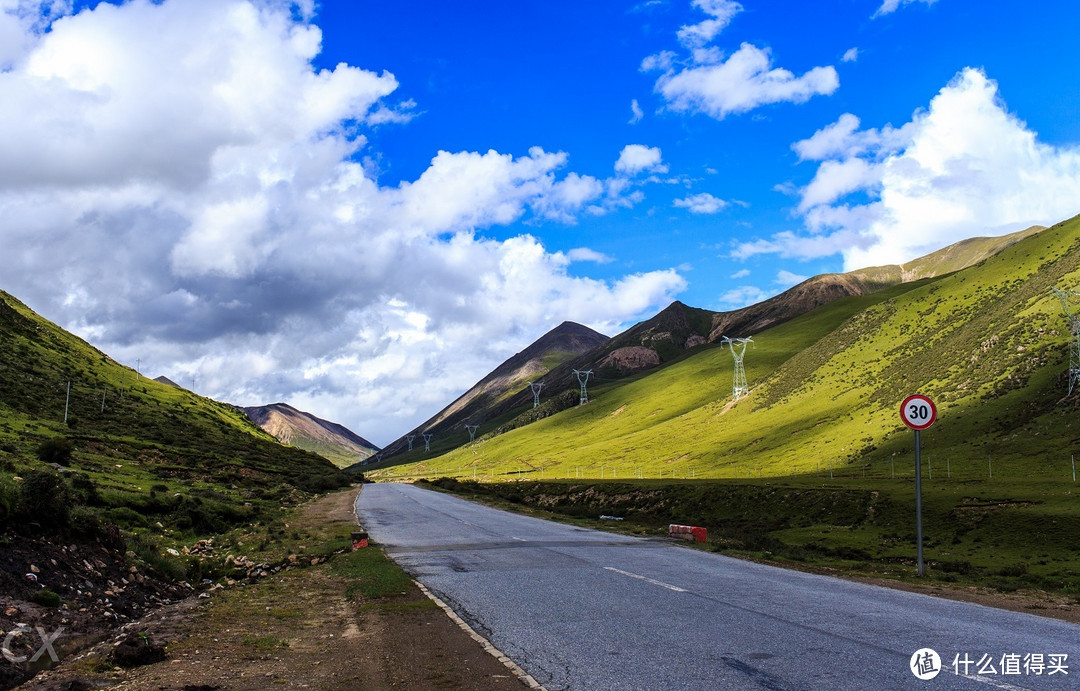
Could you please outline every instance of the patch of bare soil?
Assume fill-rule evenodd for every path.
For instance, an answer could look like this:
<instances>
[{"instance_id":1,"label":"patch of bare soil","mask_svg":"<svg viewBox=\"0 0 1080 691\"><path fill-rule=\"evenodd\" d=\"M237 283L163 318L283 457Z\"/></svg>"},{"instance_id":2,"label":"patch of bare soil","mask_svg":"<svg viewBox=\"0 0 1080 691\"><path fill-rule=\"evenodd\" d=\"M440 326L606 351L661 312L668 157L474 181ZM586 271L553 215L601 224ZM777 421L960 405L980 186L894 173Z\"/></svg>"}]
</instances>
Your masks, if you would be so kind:
<instances>
[{"instance_id":1,"label":"patch of bare soil","mask_svg":"<svg viewBox=\"0 0 1080 691\"><path fill-rule=\"evenodd\" d=\"M465 633L413 585L405 592L376 600L344 595L350 580L334 571L332 562L286 570L251 584L212 590L209 597L195 597L167 606L124 628L108 640L42 674L20 688L38 690L84 689L93 688L184 690L296 688L325 689L521 689L523 684ZM353 527L355 490L329 495L309 505L291 526L297 530ZM133 667L115 652L124 644L161 650L162 661Z\"/></svg>"}]
</instances>

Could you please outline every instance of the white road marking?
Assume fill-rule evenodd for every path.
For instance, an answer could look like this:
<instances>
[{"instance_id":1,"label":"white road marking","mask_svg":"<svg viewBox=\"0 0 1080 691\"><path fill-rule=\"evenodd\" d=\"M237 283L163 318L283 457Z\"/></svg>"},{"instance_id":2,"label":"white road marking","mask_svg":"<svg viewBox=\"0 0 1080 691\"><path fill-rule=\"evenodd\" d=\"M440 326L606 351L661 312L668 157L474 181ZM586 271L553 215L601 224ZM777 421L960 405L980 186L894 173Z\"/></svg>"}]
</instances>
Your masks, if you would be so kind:
<instances>
[{"instance_id":1,"label":"white road marking","mask_svg":"<svg viewBox=\"0 0 1080 691\"><path fill-rule=\"evenodd\" d=\"M637 579L677 592L688 592L688 591L679 587L660 581L641 575L625 571L612 567L602 567L606 570L611 571L626 576Z\"/></svg>"},{"instance_id":2,"label":"white road marking","mask_svg":"<svg viewBox=\"0 0 1080 691\"><path fill-rule=\"evenodd\" d=\"M960 674L956 676L964 677L969 679L975 681L990 685L1008 691L1026 691L1027 687L1016 686L1003 681L984 676L965 674Z\"/></svg>"}]
</instances>

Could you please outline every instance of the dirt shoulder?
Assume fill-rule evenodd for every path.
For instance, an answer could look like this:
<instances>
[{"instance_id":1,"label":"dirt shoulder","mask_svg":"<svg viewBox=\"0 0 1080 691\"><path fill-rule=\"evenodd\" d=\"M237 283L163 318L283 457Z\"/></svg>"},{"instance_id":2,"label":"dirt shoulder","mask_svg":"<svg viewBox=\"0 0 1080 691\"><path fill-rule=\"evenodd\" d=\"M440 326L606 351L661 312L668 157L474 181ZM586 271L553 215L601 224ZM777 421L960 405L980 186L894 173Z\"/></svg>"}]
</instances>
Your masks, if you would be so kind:
<instances>
[{"instance_id":1,"label":"dirt shoulder","mask_svg":"<svg viewBox=\"0 0 1080 691\"><path fill-rule=\"evenodd\" d=\"M210 597L194 597L158 610L110 639L43 674L19 688L41 690L109 687L121 689L242 689L289 688L334 689L522 689L522 683L431 602L375 545L358 551L335 554L323 563L284 570L249 585L238 585L210 591ZM298 512L287 526L294 541L340 544L356 526L353 511L354 490L321 497ZM130 668L115 665L112 655L117 642L129 637L158 651L163 646L162 661ZM305 556L311 553L311 545L286 545L305 548Z\"/></svg>"}]
</instances>

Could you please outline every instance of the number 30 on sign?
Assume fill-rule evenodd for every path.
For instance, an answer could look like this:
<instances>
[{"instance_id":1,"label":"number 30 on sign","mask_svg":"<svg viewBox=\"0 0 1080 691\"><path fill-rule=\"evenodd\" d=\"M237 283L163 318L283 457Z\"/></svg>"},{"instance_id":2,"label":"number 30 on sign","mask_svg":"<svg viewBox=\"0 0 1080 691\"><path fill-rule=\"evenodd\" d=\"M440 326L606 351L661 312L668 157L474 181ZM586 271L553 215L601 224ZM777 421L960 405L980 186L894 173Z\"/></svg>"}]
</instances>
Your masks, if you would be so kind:
<instances>
[{"instance_id":1,"label":"number 30 on sign","mask_svg":"<svg viewBox=\"0 0 1080 691\"><path fill-rule=\"evenodd\" d=\"M901 406L900 413L902 420L908 427L918 431L927 429L935 422L937 414L935 405L928 397L916 394L905 399Z\"/></svg>"}]
</instances>

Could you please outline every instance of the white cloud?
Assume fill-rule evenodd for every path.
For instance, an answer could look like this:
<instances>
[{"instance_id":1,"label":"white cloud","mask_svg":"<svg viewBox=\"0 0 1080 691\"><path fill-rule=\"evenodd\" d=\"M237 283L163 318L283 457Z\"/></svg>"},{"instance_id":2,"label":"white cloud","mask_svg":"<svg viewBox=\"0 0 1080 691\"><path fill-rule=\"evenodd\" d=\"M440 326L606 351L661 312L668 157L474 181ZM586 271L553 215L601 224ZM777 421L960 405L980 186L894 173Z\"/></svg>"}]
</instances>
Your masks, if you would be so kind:
<instances>
[{"instance_id":1,"label":"white cloud","mask_svg":"<svg viewBox=\"0 0 1080 691\"><path fill-rule=\"evenodd\" d=\"M681 199L677 199L673 201L673 205L678 208L687 208L691 213L700 214L712 214L717 213L725 208L729 203L708 193L700 193Z\"/></svg>"},{"instance_id":2,"label":"white cloud","mask_svg":"<svg viewBox=\"0 0 1080 691\"><path fill-rule=\"evenodd\" d=\"M144 373L198 378L199 392L242 405L286 400L322 417L337 420L379 443L386 443L457 396L499 362L566 318L612 333L622 324L671 301L687 284L675 269L621 276L606 281L570 276L571 261L604 261L587 248L554 253L528 234L497 240L481 236L483 229L520 220L572 222L576 214L605 212L641 199L640 182L619 174L605 181L567 170L569 155L535 148L519 156L498 152L440 151L416 179L384 187L358 161L368 145L364 130L408 121L417 104L392 99L398 83L392 75L343 64L321 72L311 65L321 48L321 32L310 22L314 4L271 0L173 0L103 4L52 22L16 13L31 4L1 0L0 59L10 61L0 76L0 241L4 256L3 287L126 363L141 358ZM658 148L627 152L624 173L664 170Z\"/></svg>"},{"instance_id":3,"label":"white cloud","mask_svg":"<svg viewBox=\"0 0 1080 691\"><path fill-rule=\"evenodd\" d=\"M739 3L731 0L693 0L693 5L708 14L711 18L693 25L683 25L677 33L679 41L685 46L692 49L702 47L707 44L727 26L731 21L743 8Z\"/></svg>"},{"instance_id":4,"label":"white cloud","mask_svg":"<svg viewBox=\"0 0 1080 691\"><path fill-rule=\"evenodd\" d=\"M728 115L747 112L763 105L783 102L802 103L817 95L830 95L839 87L839 79L834 67L816 67L799 76L784 68L774 68L768 50L744 42L737 51L725 59L718 51L696 52L692 64L678 71L670 68L656 81L655 90L663 95L672 109L681 112L700 112L720 120Z\"/></svg>"},{"instance_id":5,"label":"white cloud","mask_svg":"<svg viewBox=\"0 0 1080 691\"><path fill-rule=\"evenodd\" d=\"M643 119L644 113L636 99L632 99L631 104L631 109L632 115L627 124L635 124Z\"/></svg>"},{"instance_id":6,"label":"white cloud","mask_svg":"<svg viewBox=\"0 0 1080 691\"><path fill-rule=\"evenodd\" d=\"M807 258L843 253L846 269L901 263L954 242L978 235L997 235L1037 224L1050 224L1080 213L1080 149L1046 145L1000 102L997 85L978 69L965 68L902 128L858 130L858 119L849 114L793 147L803 160L822 160L813 182L801 190L800 210L809 235L788 231L767 239L740 243L732 253L739 258L768 253ZM851 203L845 195L857 191L870 196L864 203Z\"/></svg>"},{"instance_id":7,"label":"white cloud","mask_svg":"<svg viewBox=\"0 0 1080 691\"><path fill-rule=\"evenodd\" d=\"M841 61L846 63L851 62L857 61L859 54L859 50L857 47L853 47L844 52Z\"/></svg>"},{"instance_id":8,"label":"white cloud","mask_svg":"<svg viewBox=\"0 0 1080 691\"><path fill-rule=\"evenodd\" d=\"M642 172L652 172L663 173L669 169L662 162L662 153L659 147L649 147L638 144L630 144L623 148L614 166L615 172L632 176Z\"/></svg>"},{"instance_id":9,"label":"white cloud","mask_svg":"<svg viewBox=\"0 0 1080 691\"><path fill-rule=\"evenodd\" d=\"M872 16L873 19L896 11L899 7L917 2L922 2L929 6L933 4L937 0L885 0Z\"/></svg>"},{"instance_id":10,"label":"white cloud","mask_svg":"<svg viewBox=\"0 0 1080 691\"><path fill-rule=\"evenodd\" d=\"M803 282L810 278L807 276L801 275L785 270L780 270L777 274L774 283L785 288L787 288Z\"/></svg>"},{"instance_id":11,"label":"white cloud","mask_svg":"<svg viewBox=\"0 0 1080 691\"><path fill-rule=\"evenodd\" d=\"M769 297L769 294L757 287L753 286L740 286L727 291L719 297L718 302L721 310L734 310L758 303Z\"/></svg>"},{"instance_id":12,"label":"white cloud","mask_svg":"<svg viewBox=\"0 0 1080 691\"><path fill-rule=\"evenodd\" d=\"M751 273L749 269L741 269L730 276L730 278L735 280L743 278L748 277Z\"/></svg>"},{"instance_id":13,"label":"white cloud","mask_svg":"<svg viewBox=\"0 0 1080 691\"><path fill-rule=\"evenodd\" d=\"M582 261L593 262L602 264L611 263L615 259L605 254L585 247L570 249L566 254L567 258L571 261Z\"/></svg>"}]
</instances>

